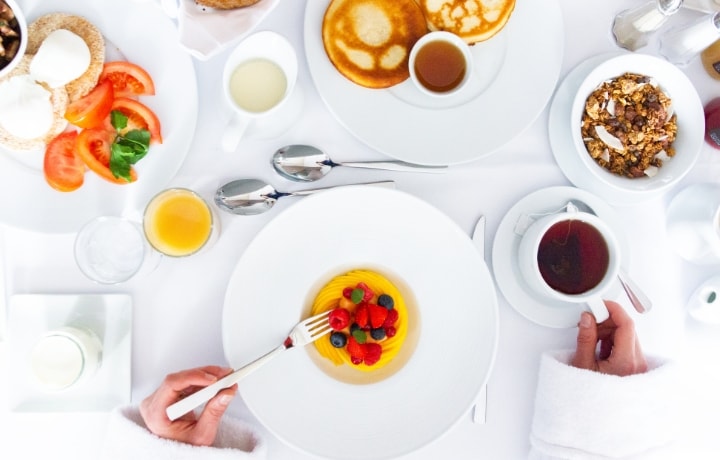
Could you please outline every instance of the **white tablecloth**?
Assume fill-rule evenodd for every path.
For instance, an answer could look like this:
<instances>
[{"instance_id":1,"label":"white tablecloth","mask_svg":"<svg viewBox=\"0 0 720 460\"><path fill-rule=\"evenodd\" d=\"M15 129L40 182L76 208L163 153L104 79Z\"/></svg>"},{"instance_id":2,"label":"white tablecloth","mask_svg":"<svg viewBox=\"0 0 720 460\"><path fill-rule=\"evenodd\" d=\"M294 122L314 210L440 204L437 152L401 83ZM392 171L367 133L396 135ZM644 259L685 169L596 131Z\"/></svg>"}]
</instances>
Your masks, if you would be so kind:
<instances>
[{"instance_id":1,"label":"white tablecloth","mask_svg":"<svg viewBox=\"0 0 720 460\"><path fill-rule=\"evenodd\" d=\"M154 389L167 373L188 367L225 362L221 340L221 316L224 294L230 274L251 238L282 209L292 205L294 198L282 199L274 210L261 216L241 217L222 214L222 236L209 252L185 259L165 260L150 274L116 287L103 287L86 280L75 266L72 254L74 235L46 235L3 226L0 253L5 284L0 282L0 294L10 295L24 293L77 293L108 292L131 293L133 301L132 401L137 403ZM643 317L633 313L645 351L680 359L718 389L717 355L720 350L720 329L690 320L683 309L690 294L698 284L720 271L718 266L696 266L681 260L669 247L665 233L665 210L670 199L688 183L720 180L720 152L704 145L697 167L668 194L639 205L617 207L631 242L631 275L654 299L654 310ZM290 189L303 187L279 179L269 165L269 156L279 146L295 143L314 144L331 152L334 160L383 159L348 133L326 108L315 90L304 58L302 23L305 1L283 1L259 28L280 31L296 45L301 65L298 83L305 95L305 113L293 129L270 141L247 136L236 155L223 154L216 146L228 113L216 111L223 105L219 88L223 63L229 49L206 61L195 61L200 96L197 131L188 157L178 176L177 183L218 184L235 177L258 177ZM394 178L398 188L417 196L438 207L469 234L480 214L487 216L487 252L502 217L515 202L532 191L552 185L570 185L555 162L547 139L547 108L524 133L490 157L450 169L445 175L408 174L338 168L322 182L326 185ZM410 455L408 459L469 458L513 459L526 456L539 357L544 350L574 346L575 329L551 329L534 324L517 313L500 294L500 327L497 360L489 381L487 425L472 424L469 414L441 439ZM105 425L106 413L57 413L45 414L11 413L4 403L0 409L3 431L0 446L3 458L96 458ZM546 50L564 55L561 77L587 57L617 49L611 39L610 24L615 13L639 2L561 0L565 31L565 50ZM720 94L720 83L709 79L696 58L686 70L704 102ZM311 458L288 447L268 433L271 459ZM0 404L5 402L7 380L13 378L13 370L3 367L0 390ZM234 415L254 420L239 398L229 409ZM629 306L628 301L618 294L618 301Z\"/></svg>"}]
</instances>

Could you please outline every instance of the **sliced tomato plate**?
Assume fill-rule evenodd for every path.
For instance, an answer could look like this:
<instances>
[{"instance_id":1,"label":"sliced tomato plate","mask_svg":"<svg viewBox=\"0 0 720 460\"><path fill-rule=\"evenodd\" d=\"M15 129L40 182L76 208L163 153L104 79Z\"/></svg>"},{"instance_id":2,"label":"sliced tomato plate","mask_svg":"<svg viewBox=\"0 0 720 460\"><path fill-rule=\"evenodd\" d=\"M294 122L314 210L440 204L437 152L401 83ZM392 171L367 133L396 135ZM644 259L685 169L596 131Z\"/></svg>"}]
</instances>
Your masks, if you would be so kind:
<instances>
[{"instance_id":1,"label":"sliced tomato plate","mask_svg":"<svg viewBox=\"0 0 720 460\"><path fill-rule=\"evenodd\" d=\"M145 129L149 131L151 136L151 143L162 143L161 127L159 119L151 109L139 101L130 98L120 97L114 100L112 104L111 111L118 110L128 117L128 123L127 130L134 129Z\"/></svg>"},{"instance_id":2,"label":"sliced tomato plate","mask_svg":"<svg viewBox=\"0 0 720 460\"><path fill-rule=\"evenodd\" d=\"M111 145L115 134L102 128L94 128L92 129L84 129L78 134L75 147L78 156L87 167L104 179L116 184L129 184L127 180L115 177L110 168ZM131 170L131 182L137 181L137 175L133 167Z\"/></svg>"},{"instance_id":3,"label":"sliced tomato plate","mask_svg":"<svg viewBox=\"0 0 720 460\"><path fill-rule=\"evenodd\" d=\"M129 97L155 94L155 88L153 80L149 73L140 66L131 62L123 61L113 61L104 63L103 70L99 78L100 82L107 80L112 83L116 97Z\"/></svg>"},{"instance_id":4,"label":"sliced tomato plate","mask_svg":"<svg viewBox=\"0 0 720 460\"><path fill-rule=\"evenodd\" d=\"M76 126L83 128L92 128L102 125L109 114L114 100L114 92L112 82L105 80L100 83L85 96L69 104L64 116L68 121Z\"/></svg>"},{"instance_id":5,"label":"sliced tomato plate","mask_svg":"<svg viewBox=\"0 0 720 460\"><path fill-rule=\"evenodd\" d=\"M77 190L84 183L84 175L86 170L85 165L81 159L75 153L75 145L78 135L76 131L68 131L59 135L48 144L44 161L43 170L46 181L53 188L59 191L66 192Z\"/></svg>"}]
</instances>

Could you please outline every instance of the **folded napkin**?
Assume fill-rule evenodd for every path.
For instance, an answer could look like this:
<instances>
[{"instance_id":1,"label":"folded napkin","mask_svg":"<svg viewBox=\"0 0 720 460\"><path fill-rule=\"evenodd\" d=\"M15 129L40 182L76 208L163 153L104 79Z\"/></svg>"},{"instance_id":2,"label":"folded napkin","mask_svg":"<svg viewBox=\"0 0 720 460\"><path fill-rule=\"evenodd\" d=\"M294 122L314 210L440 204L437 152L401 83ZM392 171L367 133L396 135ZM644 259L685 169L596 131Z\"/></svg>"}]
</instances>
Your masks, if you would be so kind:
<instances>
[{"instance_id":1,"label":"folded napkin","mask_svg":"<svg viewBox=\"0 0 720 460\"><path fill-rule=\"evenodd\" d=\"M137 407L126 406L118 408L111 412L101 459L106 460L141 460L145 459L160 460L231 460L260 460L266 458L267 448L259 433L249 425L226 414L222 420L214 445L210 447L195 446L158 437L147 430Z\"/></svg>"},{"instance_id":2,"label":"folded napkin","mask_svg":"<svg viewBox=\"0 0 720 460\"><path fill-rule=\"evenodd\" d=\"M227 46L240 40L254 30L258 25L278 4L280 0L262 0L252 6L229 10L219 10L198 5L192 0L179 0L177 15L180 44L188 50L192 55L201 60L205 60L222 50Z\"/></svg>"},{"instance_id":3,"label":"folded napkin","mask_svg":"<svg viewBox=\"0 0 720 460\"><path fill-rule=\"evenodd\" d=\"M594 459L630 458L635 459L656 459L665 458L661 453L679 435L681 417L680 403L681 389L679 374L674 364L664 362L655 358L648 358L649 369L646 373L621 377L576 368L569 365L573 351L548 353L542 356L530 439L532 450L530 458Z\"/></svg>"}]
</instances>

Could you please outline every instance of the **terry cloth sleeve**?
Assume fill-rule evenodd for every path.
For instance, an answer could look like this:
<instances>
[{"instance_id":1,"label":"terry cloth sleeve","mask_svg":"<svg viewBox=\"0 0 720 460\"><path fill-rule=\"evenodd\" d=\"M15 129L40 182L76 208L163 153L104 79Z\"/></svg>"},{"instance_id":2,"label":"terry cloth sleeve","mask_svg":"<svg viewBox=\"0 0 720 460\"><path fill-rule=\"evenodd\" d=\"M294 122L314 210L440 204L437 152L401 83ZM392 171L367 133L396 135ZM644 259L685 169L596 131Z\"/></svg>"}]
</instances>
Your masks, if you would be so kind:
<instances>
[{"instance_id":1,"label":"terry cloth sleeve","mask_svg":"<svg viewBox=\"0 0 720 460\"><path fill-rule=\"evenodd\" d=\"M137 407L126 406L118 408L111 412L101 458L105 460L193 460L197 459L208 460L261 460L266 458L267 448L259 433L246 423L224 415L213 447L196 446L159 437L151 433L146 427Z\"/></svg>"},{"instance_id":2,"label":"terry cloth sleeve","mask_svg":"<svg viewBox=\"0 0 720 460\"><path fill-rule=\"evenodd\" d=\"M530 459L618 459L665 458L659 456L677 436L681 417L679 399L680 381L675 364L648 357L648 372L622 377L576 368L569 365L574 351L564 351L544 354L541 360L533 420L530 437L531 448Z\"/></svg>"}]
</instances>

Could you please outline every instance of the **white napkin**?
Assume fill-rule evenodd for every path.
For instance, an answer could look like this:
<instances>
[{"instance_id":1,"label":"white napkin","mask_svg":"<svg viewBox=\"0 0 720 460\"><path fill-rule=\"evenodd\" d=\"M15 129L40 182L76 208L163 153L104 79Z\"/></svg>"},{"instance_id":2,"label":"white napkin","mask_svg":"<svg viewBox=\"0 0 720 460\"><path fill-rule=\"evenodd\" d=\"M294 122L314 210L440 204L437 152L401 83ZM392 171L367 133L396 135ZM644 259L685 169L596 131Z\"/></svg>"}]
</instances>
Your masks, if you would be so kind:
<instances>
[{"instance_id":1,"label":"white napkin","mask_svg":"<svg viewBox=\"0 0 720 460\"><path fill-rule=\"evenodd\" d=\"M180 44L185 48L195 57L204 61L222 50L227 46L240 40L254 30L257 26L278 4L280 0L262 0L252 6L229 10L219 10L198 5L193 0L179 0L177 15Z\"/></svg>"},{"instance_id":2,"label":"white napkin","mask_svg":"<svg viewBox=\"0 0 720 460\"><path fill-rule=\"evenodd\" d=\"M675 365L647 357L649 370L645 373L624 377L614 376L568 366L573 352L545 353L542 357L530 438L533 449L530 458L597 459L631 458L636 459L653 459L666 458L660 452L677 439L681 420L679 404L681 392L679 375Z\"/></svg>"}]
</instances>

